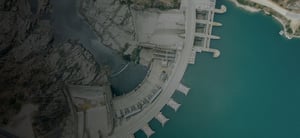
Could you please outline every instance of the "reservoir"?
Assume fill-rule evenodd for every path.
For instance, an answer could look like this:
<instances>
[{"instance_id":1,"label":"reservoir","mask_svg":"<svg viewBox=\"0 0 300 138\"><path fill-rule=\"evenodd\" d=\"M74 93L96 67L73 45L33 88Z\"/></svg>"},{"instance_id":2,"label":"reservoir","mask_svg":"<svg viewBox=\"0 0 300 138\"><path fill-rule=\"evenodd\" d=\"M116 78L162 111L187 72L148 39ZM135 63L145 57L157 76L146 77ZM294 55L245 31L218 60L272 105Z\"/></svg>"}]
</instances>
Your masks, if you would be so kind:
<instances>
[{"instance_id":1,"label":"reservoir","mask_svg":"<svg viewBox=\"0 0 300 138\"><path fill-rule=\"evenodd\" d=\"M187 97L177 92L173 96L175 100L182 104L182 105L176 113L166 105L162 110L163 114L170 119L163 128L155 118L149 123L151 128L156 132L151 138L285 138L283 137L292 138L300 137L300 89L299 85L300 81L300 40L295 39L289 40L279 35L282 26L270 16L267 16L262 13L250 13L234 6L229 0L217 0L217 8L222 4L227 5L227 13L215 16L215 21L223 23L223 27L213 27L213 34L221 36L221 40L212 40L211 47L221 50L221 56L217 59L212 58L212 55L208 53L197 54L196 65L189 65L182 82L192 89ZM139 138L146 138L145 134L139 131L134 135Z\"/></svg>"},{"instance_id":2,"label":"reservoir","mask_svg":"<svg viewBox=\"0 0 300 138\"><path fill-rule=\"evenodd\" d=\"M53 11L51 14L51 19L54 30L54 37L56 43L60 43L69 40L67 39L77 40L81 43L83 47L87 49L94 57L97 63L101 65L102 68L105 65L109 67L112 75L118 73L118 75L113 76L109 76L114 96L122 95L127 93L134 89L145 77L147 72L147 67L137 64L130 62L125 61L117 52L109 48L104 46L99 40L99 38L94 31L84 19L80 16L79 12L80 0L50 0L52 7Z\"/></svg>"}]
</instances>

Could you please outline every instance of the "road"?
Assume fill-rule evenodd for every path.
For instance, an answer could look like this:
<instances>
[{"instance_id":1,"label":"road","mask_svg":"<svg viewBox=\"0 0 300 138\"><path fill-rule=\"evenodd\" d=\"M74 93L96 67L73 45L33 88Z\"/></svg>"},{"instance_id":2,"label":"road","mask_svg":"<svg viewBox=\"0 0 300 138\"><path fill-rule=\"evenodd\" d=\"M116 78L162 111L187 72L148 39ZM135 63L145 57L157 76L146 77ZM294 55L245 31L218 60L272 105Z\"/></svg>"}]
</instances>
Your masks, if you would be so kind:
<instances>
[{"instance_id":1,"label":"road","mask_svg":"<svg viewBox=\"0 0 300 138\"><path fill-rule=\"evenodd\" d=\"M114 131L114 135L110 137L112 138L129 137L142 128L152 119L154 118L167 103L179 85L187 67L189 58L192 51L194 39L195 27L195 22L196 24L195 18L196 16L194 4L192 0L188 0L188 6L186 10L186 24L185 28L186 32L185 46L183 48L176 61L176 64L172 74L169 78L169 81L164 85L163 90L164 90L161 94L156 100L153 104L146 108L140 113L134 116L127 121L124 121L122 125L116 127Z\"/></svg>"},{"instance_id":2,"label":"road","mask_svg":"<svg viewBox=\"0 0 300 138\"><path fill-rule=\"evenodd\" d=\"M251 0L251 1L259 4L270 8L284 16L288 19L291 20L300 20L300 14L299 14L292 12L289 11L283 8L269 0Z\"/></svg>"}]
</instances>

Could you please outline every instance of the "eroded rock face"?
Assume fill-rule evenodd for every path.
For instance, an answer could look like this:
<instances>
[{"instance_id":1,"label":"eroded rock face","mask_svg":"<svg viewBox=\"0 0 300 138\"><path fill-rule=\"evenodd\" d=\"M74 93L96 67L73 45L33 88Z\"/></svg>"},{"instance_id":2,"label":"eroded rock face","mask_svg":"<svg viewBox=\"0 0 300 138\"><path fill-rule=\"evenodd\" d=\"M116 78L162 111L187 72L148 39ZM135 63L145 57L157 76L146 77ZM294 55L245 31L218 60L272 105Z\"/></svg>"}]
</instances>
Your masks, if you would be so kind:
<instances>
[{"instance_id":1,"label":"eroded rock face","mask_svg":"<svg viewBox=\"0 0 300 138\"><path fill-rule=\"evenodd\" d=\"M132 4L134 9L141 10L147 9L148 8L157 8L163 10L174 9L179 8L180 2L180 0L121 0L122 3L131 4Z\"/></svg>"},{"instance_id":2,"label":"eroded rock face","mask_svg":"<svg viewBox=\"0 0 300 138\"><path fill-rule=\"evenodd\" d=\"M0 18L1 18L0 22L1 26L0 27L0 56L6 53L10 49L16 45L19 45L28 35L28 31L30 31L30 26L36 22L32 19L32 15L30 11L30 6L24 1L18 0L20 1L12 0L2 0L0 4Z\"/></svg>"},{"instance_id":3,"label":"eroded rock face","mask_svg":"<svg viewBox=\"0 0 300 138\"><path fill-rule=\"evenodd\" d=\"M64 43L63 45L56 48L53 48L50 53L48 59L50 64L49 64L53 69L52 75L53 74L55 74L56 78L54 79L58 80L61 80L69 84L80 85L101 85L105 84L107 80L106 80L100 76L103 76L105 72L102 72L99 67L94 60L93 56L79 44L75 42L67 42L69 43Z\"/></svg>"},{"instance_id":4,"label":"eroded rock face","mask_svg":"<svg viewBox=\"0 0 300 138\"><path fill-rule=\"evenodd\" d=\"M46 33L42 36L39 35L39 33L44 32L49 32L49 30L38 30L32 31L33 25L36 24L36 20L30 11L30 6L27 1L19 0L5 0L0 3L0 48L0 82L1 86L0 95L0 99L3 104L0 105L0 119L1 124L7 124L11 115L15 114L21 107L23 101L26 101L31 91L37 89L39 85L28 88L29 85L35 80L41 79L45 76L39 75L34 75L39 77L37 78L33 77L33 73L27 73L31 70L35 71L37 67L41 69L44 63L39 63L35 64L38 58L42 56L41 54L36 54L37 52L42 50L46 48L48 44L51 40L51 35ZM37 58L29 58L30 54L35 54L36 57ZM22 92L27 91L27 94ZM27 52L29 51L36 51L34 52ZM30 66L32 69L29 70Z\"/></svg>"},{"instance_id":5,"label":"eroded rock face","mask_svg":"<svg viewBox=\"0 0 300 138\"><path fill-rule=\"evenodd\" d=\"M102 44L115 50L122 53L129 47L134 45L136 39L135 36L135 32L133 20L130 9L129 9L128 5L122 4L117 0L113 1L109 0L82 0L80 12L85 18L91 26L97 33L100 38Z\"/></svg>"},{"instance_id":6,"label":"eroded rock face","mask_svg":"<svg viewBox=\"0 0 300 138\"><path fill-rule=\"evenodd\" d=\"M29 4L27 0L1 0L0 5L0 86L0 128L10 123L10 119L19 112L23 104L28 103L33 103L39 106L38 112L34 113L33 124L36 134L40 136L47 135L47 133L56 128L62 128L62 124L69 113L69 108L63 92L67 84L82 85L109 85L106 75L106 69L96 64L92 55L77 42L70 40L57 45L53 43L53 30L49 20L41 20L40 17L49 11L49 0L38 0L37 13L32 13Z\"/></svg>"},{"instance_id":7,"label":"eroded rock face","mask_svg":"<svg viewBox=\"0 0 300 138\"><path fill-rule=\"evenodd\" d=\"M41 135L45 135L51 130L61 125L61 123L69 113L69 109L67 103L63 94L65 89L66 85L70 84L75 85L96 86L100 86L109 85L108 80L107 82L106 72L97 65L92 56L92 55L79 44L73 41L69 41L59 46L49 49L48 54L44 58L43 63L46 63L45 67L49 70L45 74L45 79L41 80L39 84L47 84L44 90L42 90L33 97L33 101L36 103L42 103L39 109L39 113L36 114L35 119L34 125L37 130Z\"/></svg>"},{"instance_id":8,"label":"eroded rock face","mask_svg":"<svg viewBox=\"0 0 300 138\"><path fill-rule=\"evenodd\" d=\"M150 8L154 8L162 10L166 10L179 8L180 2L179 0L81 0L80 12L85 18L89 24L95 31L100 38L102 44L117 51L123 55L127 55L125 51L128 50L137 48L138 38L136 35L136 26L134 18L132 12L139 10L146 10ZM133 51L129 51L129 54L132 54Z\"/></svg>"}]
</instances>

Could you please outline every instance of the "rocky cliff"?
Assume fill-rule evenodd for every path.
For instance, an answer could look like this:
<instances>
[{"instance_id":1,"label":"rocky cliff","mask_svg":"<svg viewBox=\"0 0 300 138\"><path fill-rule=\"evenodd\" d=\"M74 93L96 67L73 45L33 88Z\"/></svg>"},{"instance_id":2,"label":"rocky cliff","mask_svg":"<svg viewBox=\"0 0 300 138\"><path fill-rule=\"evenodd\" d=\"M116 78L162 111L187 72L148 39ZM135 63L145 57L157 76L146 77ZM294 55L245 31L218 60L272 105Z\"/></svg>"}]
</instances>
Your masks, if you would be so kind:
<instances>
[{"instance_id":1,"label":"rocky cliff","mask_svg":"<svg viewBox=\"0 0 300 138\"><path fill-rule=\"evenodd\" d=\"M100 67L94 60L92 55L86 50L78 42L71 40L57 44L53 44L53 34L50 22L46 19L41 18L49 12L49 0L38 0L37 7L33 10L28 0L2 0L0 3L0 86L0 128L9 125L14 115L18 113L24 104L30 103L38 106L38 111L34 113L33 122L33 129L36 135L41 136L46 135L55 128L61 128L65 117L70 113L63 91L66 84L83 85L109 85L106 76L106 71L105 67Z\"/></svg>"}]
</instances>

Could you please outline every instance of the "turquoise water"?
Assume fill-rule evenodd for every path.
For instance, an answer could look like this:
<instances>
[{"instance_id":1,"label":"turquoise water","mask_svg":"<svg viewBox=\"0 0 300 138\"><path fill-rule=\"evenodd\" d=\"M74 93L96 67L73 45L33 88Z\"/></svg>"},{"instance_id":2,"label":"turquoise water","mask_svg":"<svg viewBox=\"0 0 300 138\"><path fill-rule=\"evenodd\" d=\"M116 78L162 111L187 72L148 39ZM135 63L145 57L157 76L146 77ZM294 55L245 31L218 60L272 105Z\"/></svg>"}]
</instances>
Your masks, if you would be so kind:
<instances>
[{"instance_id":1,"label":"turquoise water","mask_svg":"<svg viewBox=\"0 0 300 138\"><path fill-rule=\"evenodd\" d=\"M229 8L226 14L216 16L215 20L223 23L223 27L215 27L213 34L221 36L221 40L212 41L212 47L220 49L222 55L217 59L213 59L211 54L205 53L197 55L197 64L189 66L183 79L182 82L191 88L190 94L186 97L177 92L174 96L175 100L182 104L182 105L176 113L167 106L161 111L171 120L162 128L156 120L151 120L150 125L156 132L151 138L300 138L300 66L299 62L300 56L300 40L288 40L280 36L278 33L282 28L280 24L270 17L259 13L249 13L238 8L228 1L220 0L217 5L224 4ZM139 138L143 138L146 136L140 131L135 135Z\"/></svg>"}]
</instances>

